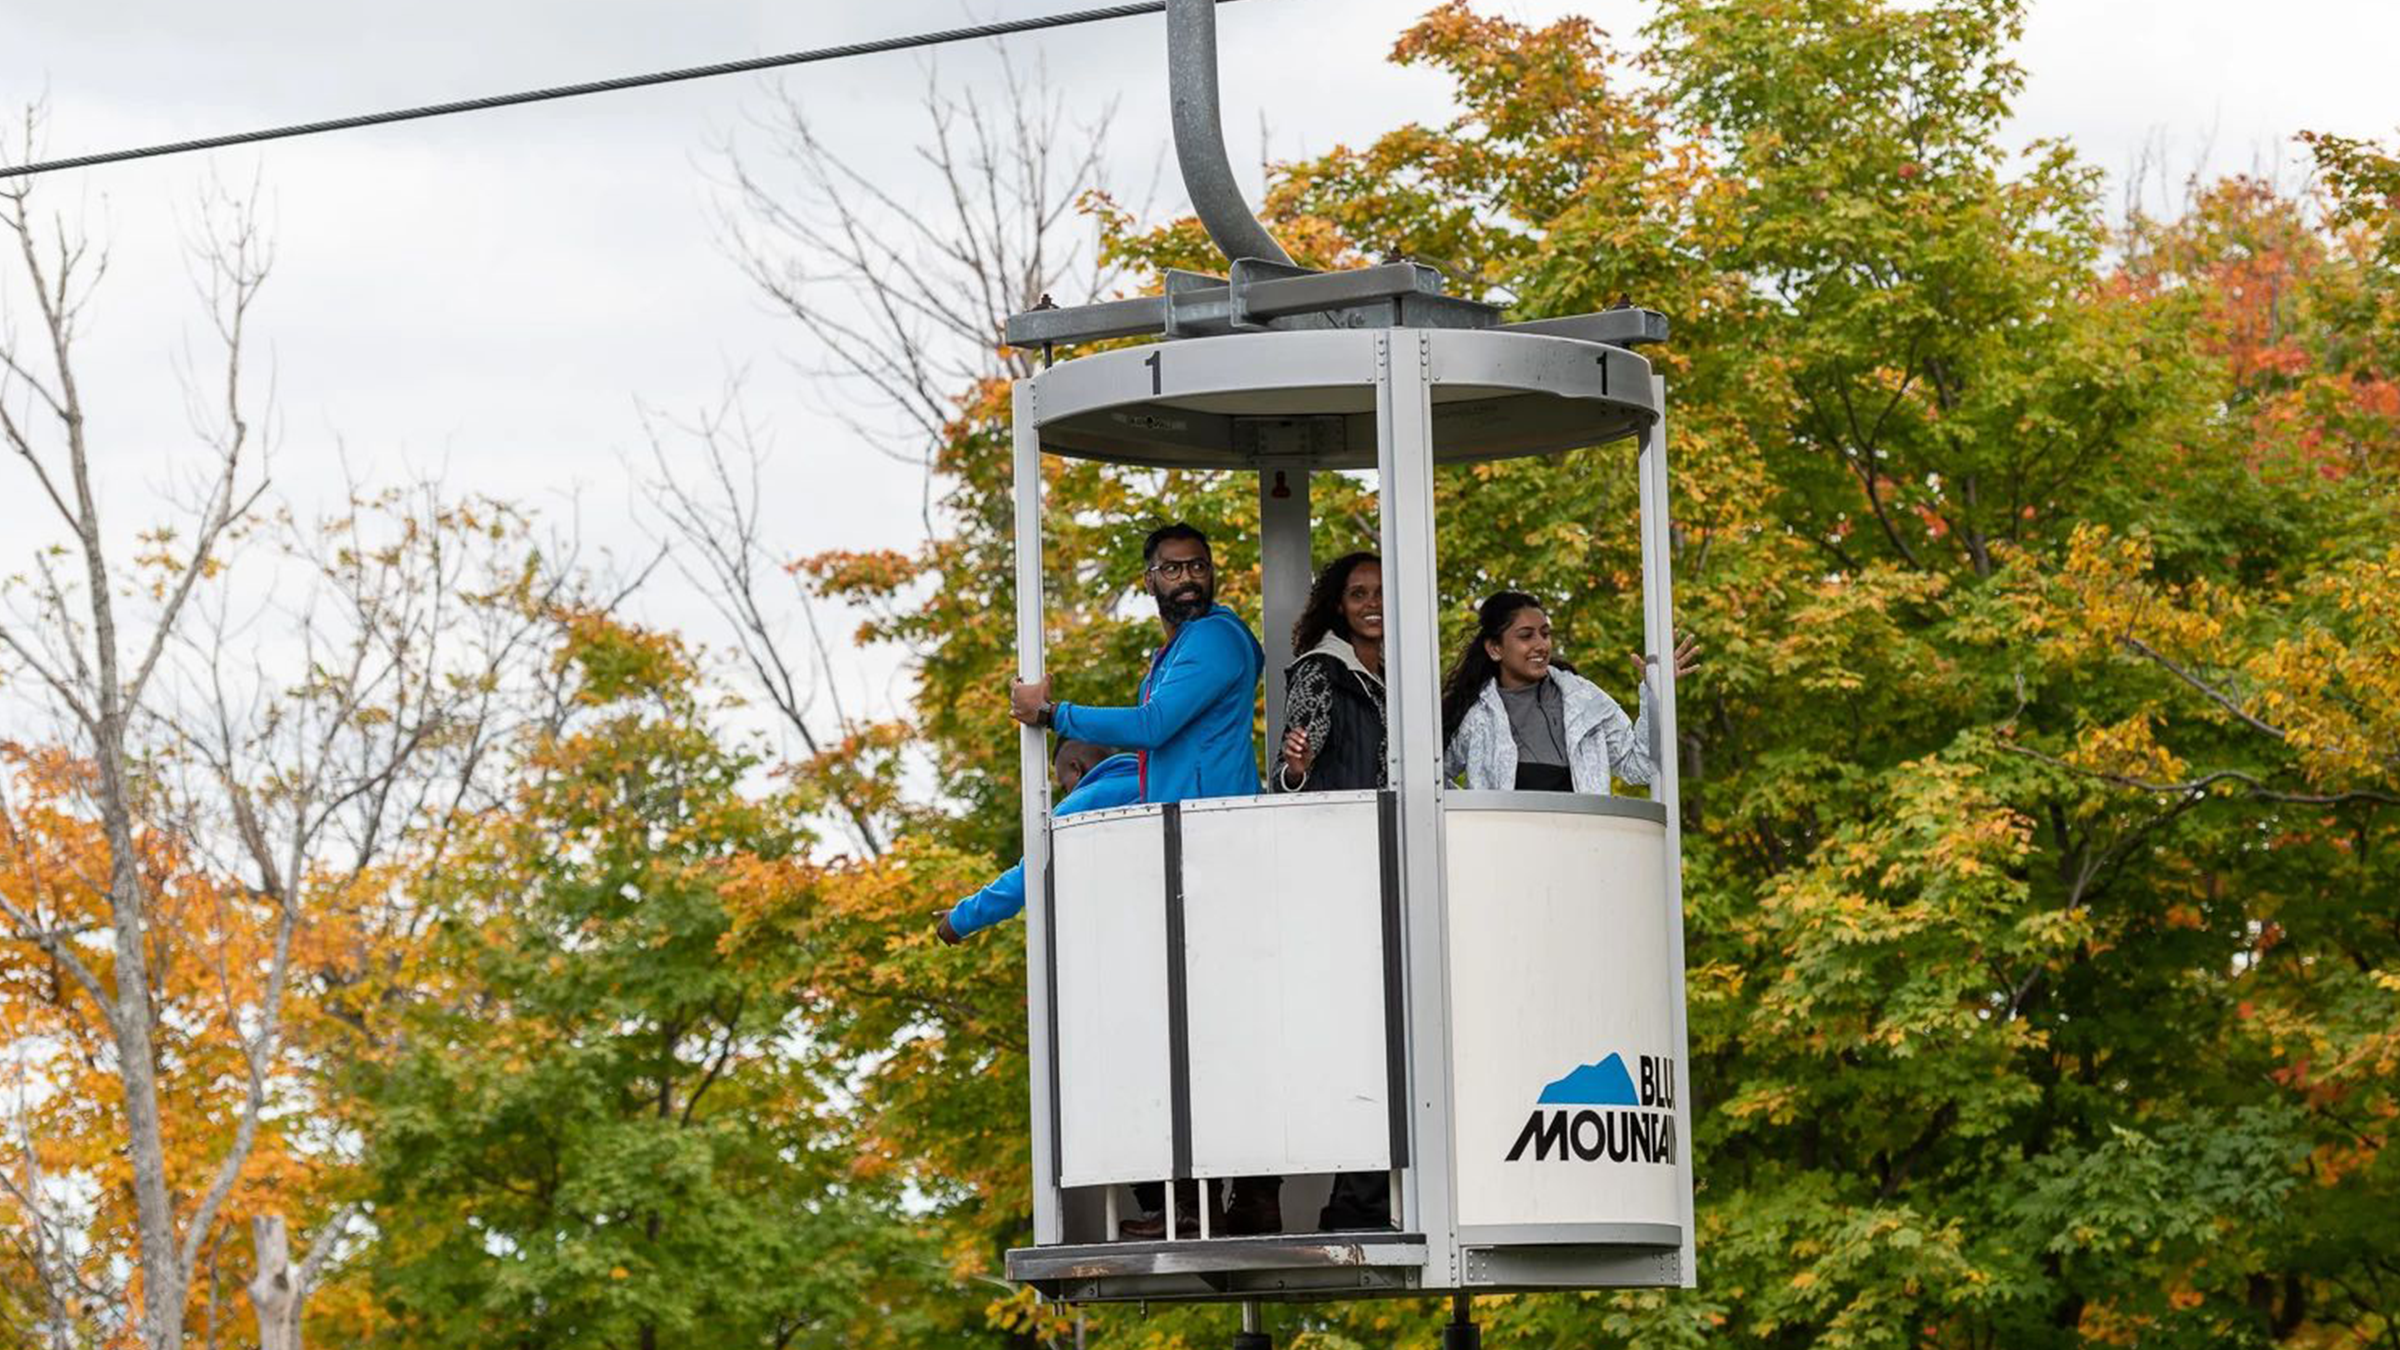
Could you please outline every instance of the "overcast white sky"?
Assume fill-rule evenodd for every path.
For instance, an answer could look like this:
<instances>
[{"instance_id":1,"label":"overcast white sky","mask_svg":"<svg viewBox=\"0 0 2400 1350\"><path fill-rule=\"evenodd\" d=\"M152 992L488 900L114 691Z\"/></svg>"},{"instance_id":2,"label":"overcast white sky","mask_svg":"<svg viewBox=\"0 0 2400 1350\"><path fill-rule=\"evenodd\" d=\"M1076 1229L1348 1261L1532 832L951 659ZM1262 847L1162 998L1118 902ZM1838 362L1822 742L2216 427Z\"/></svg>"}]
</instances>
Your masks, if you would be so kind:
<instances>
[{"instance_id":1,"label":"overcast white sky","mask_svg":"<svg viewBox=\"0 0 2400 1350\"><path fill-rule=\"evenodd\" d=\"M445 467L453 484L579 512L587 543L642 551L624 462L642 449L634 403L687 411L713 401L729 370L749 367L753 406L777 431L775 544L788 554L916 541L919 476L851 444L783 360L805 356L795 330L766 311L713 240L713 149L765 103L766 77L743 77L60 175L41 186L51 205L82 209L113 246L113 264L83 358L105 493L134 515L189 443L171 357L202 333L177 234L204 173L265 184L279 267L257 320L273 360L283 436L277 483L302 510L326 501L336 438L367 473ZM295 0L0 0L0 106L47 94L55 155L834 43L1077 6L1074 0L894 0L768 4L757 0L433 0L374 6ZM2400 47L2400 4L2390 0L2035 0L2020 57L2031 73L2015 136L2072 138L2090 162L2119 173L2155 138L2178 169L2300 162L2289 136L2304 128L2388 136L2400 123L2390 58ZM1254 164L1262 117L1278 159L1448 114L1442 81L1383 60L1419 0L1256 0L1222 12L1226 115L1238 161ZM1014 40L1086 108L1122 97L1111 141L1119 182L1145 182L1165 137L1161 22L1145 17ZM911 156L923 59L902 54L807 68L784 76L848 155L886 168L895 194L932 199ZM1636 0L1484 0L1482 8L1536 21L1587 11L1630 44L1649 8ZM0 571L16 570L38 527L16 468L0 467ZM670 581L644 600L650 616L709 634L691 595ZM990 80L989 51L954 48L935 58L945 80ZM872 703L891 705L891 665L862 659L847 676ZM1172 181L1157 206L1181 207Z\"/></svg>"}]
</instances>

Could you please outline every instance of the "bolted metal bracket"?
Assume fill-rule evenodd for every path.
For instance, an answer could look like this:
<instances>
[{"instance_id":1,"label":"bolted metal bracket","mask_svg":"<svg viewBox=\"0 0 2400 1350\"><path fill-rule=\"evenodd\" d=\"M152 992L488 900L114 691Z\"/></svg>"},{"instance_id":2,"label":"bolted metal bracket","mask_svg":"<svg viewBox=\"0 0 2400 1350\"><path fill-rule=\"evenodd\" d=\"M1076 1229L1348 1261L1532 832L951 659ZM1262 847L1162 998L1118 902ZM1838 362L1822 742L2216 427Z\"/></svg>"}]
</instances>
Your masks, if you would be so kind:
<instances>
[{"instance_id":1,"label":"bolted metal bracket","mask_svg":"<svg viewBox=\"0 0 2400 1350\"><path fill-rule=\"evenodd\" d=\"M1343 271L1319 272L1243 259L1234 264L1230 279L1177 270L1166 274L1166 294L1011 315L1003 334L1008 346L1027 348L1145 336L1198 337L1267 330L1282 331L1388 327L1482 329L1502 326L1500 307L1443 293L1440 272L1420 264L1401 262ZM1664 318L1653 315L1655 325L1612 318L1605 327L1639 341L1654 328L1663 330Z\"/></svg>"}]
</instances>

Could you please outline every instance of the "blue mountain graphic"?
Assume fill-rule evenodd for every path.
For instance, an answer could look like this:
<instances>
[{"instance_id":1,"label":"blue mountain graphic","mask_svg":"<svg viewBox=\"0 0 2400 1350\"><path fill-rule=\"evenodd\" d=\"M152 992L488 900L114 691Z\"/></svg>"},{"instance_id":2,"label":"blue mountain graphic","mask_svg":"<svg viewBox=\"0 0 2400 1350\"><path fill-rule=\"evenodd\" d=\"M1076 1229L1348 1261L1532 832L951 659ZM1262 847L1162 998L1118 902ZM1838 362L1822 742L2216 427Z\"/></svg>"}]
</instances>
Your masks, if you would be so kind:
<instances>
[{"instance_id":1,"label":"blue mountain graphic","mask_svg":"<svg viewBox=\"0 0 2400 1350\"><path fill-rule=\"evenodd\" d=\"M1620 1054L1612 1053L1599 1063L1580 1066L1561 1078L1546 1085L1538 1098L1538 1104L1635 1106L1639 1104L1634 1084Z\"/></svg>"}]
</instances>

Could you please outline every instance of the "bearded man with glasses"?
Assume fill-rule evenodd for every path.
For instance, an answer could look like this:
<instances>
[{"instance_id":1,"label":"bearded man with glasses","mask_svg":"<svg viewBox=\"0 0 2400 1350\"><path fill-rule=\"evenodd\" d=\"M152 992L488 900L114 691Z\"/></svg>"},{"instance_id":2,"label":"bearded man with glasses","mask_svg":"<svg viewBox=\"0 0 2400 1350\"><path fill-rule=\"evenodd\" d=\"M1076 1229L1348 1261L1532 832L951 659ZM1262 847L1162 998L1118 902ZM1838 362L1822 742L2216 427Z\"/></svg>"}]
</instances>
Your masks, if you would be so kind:
<instances>
[{"instance_id":1,"label":"bearded man with glasses","mask_svg":"<svg viewBox=\"0 0 2400 1350\"><path fill-rule=\"evenodd\" d=\"M1258 793L1259 783L1254 737L1256 693L1263 668L1263 648L1236 612L1215 602L1216 578L1206 535L1181 521L1151 532L1144 543L1145 584L1158 609L1165 636L1139 688L1135 707L1104 707L1052 701L1049 678L1012 684L1012 716L1025 725L1053 728L1062 737L1129 749L1139 756L1141 802L1158 803Z\"/></svg>"},{"instance_id":2,"label":"bearded man with glasses","mask_svg":"<svg viewBox=\"0 0 2400 1350\"><path fill-rule=\"evenodd\" d=\"M1156 803L1257 794L1260 786L1254 740L1255 708L1264 655L1256 636L1233 610L1216 603L1215 570L1206 535L1180 521L1149 533L1143 548L1145 584L1158 609L1166 640L1153 657L1133 707L1103 707L1053 701L1048 680L1012 683L1011 714L1024 725L1053 728L1061 737L1121 747L1137 753L1141 802ZM1234 1178L1220 1231L1229 1237L1280 1232L1280 1177ZM1121 1238L1154 1241L1166 1235L1163 1186L1153 1181L1132 1187L1143 1214L1120 1225ZM1178 1237L1197 1233L1197 1187L1177 1182ZM1211 1183L1210 1204L1218 1203L1218 1183Z\"/></svg>"}]
</instances>

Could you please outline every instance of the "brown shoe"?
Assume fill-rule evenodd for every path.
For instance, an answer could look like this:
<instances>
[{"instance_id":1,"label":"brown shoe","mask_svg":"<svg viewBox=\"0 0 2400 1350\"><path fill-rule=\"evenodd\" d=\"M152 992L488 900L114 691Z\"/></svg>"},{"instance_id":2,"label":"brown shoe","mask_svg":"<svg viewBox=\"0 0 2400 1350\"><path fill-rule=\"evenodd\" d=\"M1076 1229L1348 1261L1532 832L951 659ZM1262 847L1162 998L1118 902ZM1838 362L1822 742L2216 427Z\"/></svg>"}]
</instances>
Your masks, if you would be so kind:
<instances>
[{"instance_id":1,"label":"brown shoe","mask_svg":"<svg viewBox=\"0 0 2400 1350\"><path fill-rule=\"evenodd\" d=\"M1165 1238L1166 1223L1164 1211L1156 1211L1122 1221L1119 1227L1119 1239L1125 1241L1159 1241ZM1198 1217L1187 1208L1178 1207L1176 1230L1178 1238L1193 1238L1198 1236Z\"/></svg>"},{"instance_id":2,"label":"brown shoe","mask_svg":"<svg viewBox=\"0 0 2400 1350\"><path fill-rule=\"evenodd\" d=\"M1281 1186L1281 1177L1243 1178L1234 1183L1233 1196L1224 1213L1223 1228L1227 1236L1241 1237L1273 1234L1282 1232L1279 1195Z\"/></svg>"}]
</instances>

